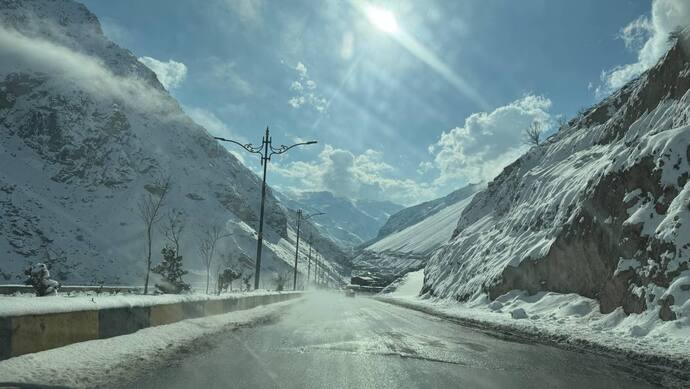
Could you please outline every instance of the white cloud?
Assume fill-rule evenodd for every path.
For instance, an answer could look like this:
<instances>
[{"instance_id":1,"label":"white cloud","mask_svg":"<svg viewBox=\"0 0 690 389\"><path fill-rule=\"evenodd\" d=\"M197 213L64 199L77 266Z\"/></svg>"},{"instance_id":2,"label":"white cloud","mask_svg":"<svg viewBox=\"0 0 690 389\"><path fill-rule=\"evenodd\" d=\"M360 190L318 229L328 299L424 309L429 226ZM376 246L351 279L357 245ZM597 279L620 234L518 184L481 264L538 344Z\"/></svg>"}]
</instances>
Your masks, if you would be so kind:
<instances>
[{"instance_id":1,"label":"white cloud","mask_svg":"<svg viewBox=\"0 0 690 389\"><path fill-rule=\"evenodd\" d=\"M197 78L207 86L212 88L229 89L236 93L247 96L254 94L254 89L251 84L242 77L239 72L235 63L224 61L216 57L208 57L203 63L204 69L202 74Z\"/></svg>"},{"instance_id":2,"label":"white cloud","mask_svg":"<svg viewBox=\"0 0 690 389\"><path fill-rule=\"evenodd\" d=\"M187 74L187 68L185 64L170 59L166 63L150 57L144 56L137 59L154 72L161 83L167 90L171 90L179 86L184 80Z\"/></svg>"},{"instance_id":3,"label":"white cloud","mask_svg":"<svg viewBox=\"0 0 690 389\"><path fill-rule=\"evenodd\" d=\"M643 15L620 30L620 37L628 48L637 52L637 62L620 66L602 72L601 77L602 85L596 88L595 93L598 98L604 97L619 88L645 71L657 62L669 47L668 37L670 32L679 27L686 27L690 22L690 0L653 0L651 18Z\"/></svg>"},{"instance_id":4,"label":"white cloud","mask_svg":"<svg viewBox=\"0 0 690 389\"><path fill-rule=\"evenodd\" d=\"M524 129L534 121L538 121L547 124L550 120L549 110L552 102L547 98L540 96L528 95L507 105L500 107L489 113L485 112L475 113L466 118L464 126L454 128L447 132L443 132L437 143L429 147L429 151L435 154L434 163L441 173L435 181L435 185L443 186L456 182L474 182L492 180L505 166L512 162L525 152L526 148L522 143Z\"/></svg>"},{"instance_id":5,"label":"white cloud","mask_svg":"<svg viewBox=\"0 0 690 389\"><path fill-rule=\"evenodd\" d=\"M298 62L298 63L295 68L295 70L299 73L300 77L307 77L307 69L305 65L301 62Z\"/></svg>"},{"instance_id":6,"label":"white cloud","mask_svg":"<svg viewBox=\"0 0 690 389\"><path fill-rule=\"evenodd\" d=\"M298 62L294 69L298 74L298 79L292 82L290 88L291 92L292 90L296 94L288 99L288 104L293 108L298 109L306 104L312 107L316 110L320 112L324 111L327 107L327 100L318 94L317 89L317 83L309 77L307 67L302 62Z\"/></svg>"},{"instance_id":7,"label":"white cloud","mask_svg":"<svg viewBox=\"0 0 690 389\"><path fill-rule=\"evenodd\" d=\"M0 25L0 59L0 74L15 71L29 71L40 72L54 75L51 82L60 83L66 90L75 86L85 91L95 98L110 99L115 99L124 104L129 105L139 110L171 111L175 109L175 105L170 98L137 77L126 77L114 75L100 59L76 51L60 44L40 38L26 36L14 30L4 28Z\"/></svg>"},{"instance_id":8,"label":"white cloud","mask_svg":"<svg viewBox=\"0 0 690 389\"><path fill-rule=\"evenodd\" d=\"M303 91L304 88L302 84L298 81L293 81L290 88L291 90L299 92Z\"/></svg>"},{"instance_id":9,"label":"white cloud","mask_svg":"<svg viewBox=\"0 0 690 389\"><path fill-rule=\"evenodd\" d=\"M423 161L419 163L417 170L418 174L422 175L425 174L434 168L434 164L430 161Z\"/></svg>"},{"instance_id":10,"label":"white cloud","mask_svg":"<svg viewBox=\"0 0 690 389\"><path fill-rule=\"evenodd\" d=\"M384 161L382 152L369 149L359 155L327 144L314 162L299 161L283 165L276 161L272 169L282 176L296 183L286 189L293 192L326 190L343 197L358 199L386 199L405 205L409 205L437 197L470 182L488 181L493 178L507 165L524 153L528 147L523 145L523 130L534 121L549 124L552 118L548 111L552 104L549 99L541 96L528 95L490 112L475 113L466 118L464 125L443 133L438 141L427 148L434 157L434 161L420 161L416 172L422 175L438 170L438 176L431 182L419 182L404 178L397 178L396 169Z\"/></svg>"},{"instance_id":11,"label":"white cloud","mask_svg":"<svg viewBox=\"0 0 690 389\"><path fill-rule=\"evenodd\" d=\"M437 196L434 189L420 184L408 179L398 179L389 177L395 173L395 169L383 160L383 153L370 149L361 154L356 155L349 151L326 145L315 162L298 161L283 165L275 162L273 168L281 176L297 180L297 184L287 189L294 192L305 191L329 191L339 196L356 199L386 199L403 204L410 204L417 203L422 199L429 199Z\"/></svg>"},{"instance_id":12,"label":"white cloud","mask_svg":"<svg viewBox=\"0 0 690 389\"><path fill-rule=\"evenodd\" d=\"M262 13L264 6L264 0L224 0L223 3L228 10L233 14L238 16L241 21L246 25L254 26L260 24L262 20Z\"/></svg>"}]
</instances>

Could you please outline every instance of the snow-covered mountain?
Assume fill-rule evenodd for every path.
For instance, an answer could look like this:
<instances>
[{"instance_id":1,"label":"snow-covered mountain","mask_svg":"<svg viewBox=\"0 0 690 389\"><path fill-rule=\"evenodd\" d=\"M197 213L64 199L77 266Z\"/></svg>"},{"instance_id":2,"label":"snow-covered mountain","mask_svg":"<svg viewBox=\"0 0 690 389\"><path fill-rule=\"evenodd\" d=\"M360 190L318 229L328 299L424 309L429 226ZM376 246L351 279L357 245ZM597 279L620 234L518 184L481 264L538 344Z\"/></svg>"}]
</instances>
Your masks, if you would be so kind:
<instances>
[{"instance_id":1,"label":"snow-covered mountain","mask_svg":"<svg viewBox=\"0 0 690 389\"><path fill-rule=\"evenodd\" d=\"M457 224L457 220L464 209L470 202L474 194L484 186L480 184L472 184L455 191L444 197L403 209L390 217L388 221L380 230L377 238L363 247L353 261L355 272L381 277L384 281L390 281L408 272L423 268L432 252L450 239Z\"/></svg>"},{"instance_id":2,"label":"snow-covered mountain","mask_svg":"<svg viewBox=\"0 0 690 389\"><path fill-rule=\"evenodd\" d=\"M578 294L599 300L601 312L608 313L620 307L627 313L653 309L665 320L681 317L687 322L690 314L690 151L690 40L687 29L657 65L600 103L578 115L543 144L532 149L508 167L464 208L451 241L436 252L425 268L424 294L463 300L485 292L493 299L511 290L544 291Z\"/></svg>"},{"instance_id":3,"label":"snow-covered mountain","mask_svg":"<svg viewBox=\"0 0 690 389\"><path fill-rule=\"evenodd\" d=\"M326 214L315 217L312 221L323 234L328 236L343 249L350 249L374 238L378 230L388 219L391 215L403 208L402 206L388 201L362 200L352 200L336 196L330 192L324 191L320 192L304 192L290 196L284 194L278 196L281 202L294 209L302 208L309 213L323 212Z\"/></svg>"},{"instance_id":4,"label":"snow-covered mountain","mask_svg":"<svg viewBox=\"0 0 690 389\"><path fill-rule=\"evenodd\" d=\"M230 235L220 240L217 258L224 257L250 272L255 257L260 185L260 179L209 136L206 130L188 118L150 70L129 51L118 46L104 36L97 18L84 5L68 0L0 0L0 181L0 274L5 281L16 281L28 261L44 261L52 264L58 279L71 282L142 283L145 264L144 226L137 214L137 204L143 197L160 190L153 183L160 177L170 177L173 185L163 208L163 214L181 213L186 221L182 249L185 265L196 273L201 271L197 244L202 231L215 224ZM294 258L294 220L269 189L267 200L262 284L268 286L273 273L290 271ZM322 250L334 277L349 272L347 259L327 238L318 237L316 250ZM158 262L164 239L157 227L154 231L154 263Z\"/></svg>"},{"instance_id":5,"label":"snow-covered mountain","mask_svg":"<svg viewBox=\"0 0 690 389\"><path fill-rule=\"evenodd\" d=\"M485 185L481 184L470 184L451 193L443 197L415 205L401 210L390 216L386 222L379 230L375 239L369 242L369 245L392 234L407 228L422 221L452 205L464 200L476 192Z\"/></svg>"}]
</instances>

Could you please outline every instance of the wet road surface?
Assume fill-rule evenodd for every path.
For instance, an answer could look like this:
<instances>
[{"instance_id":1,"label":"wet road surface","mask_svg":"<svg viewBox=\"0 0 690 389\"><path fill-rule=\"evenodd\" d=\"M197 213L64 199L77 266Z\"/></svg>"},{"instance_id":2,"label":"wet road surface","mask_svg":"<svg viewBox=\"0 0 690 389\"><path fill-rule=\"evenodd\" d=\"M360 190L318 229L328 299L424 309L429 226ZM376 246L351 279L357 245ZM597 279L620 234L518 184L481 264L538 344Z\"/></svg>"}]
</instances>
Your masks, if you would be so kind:
<instances>
[{"instance_id":1,"label":"wet road surface","mask_svg":"<svg viewBox=\"0 0 690 389\"><path fill-rule=\"evenodd\" d=\"M546 345L511 342L423 313L363 297L349 298L339 294L310 294L275 322L220 334L212 339L213 347L182 355L169 366L144 377L131 387L155 388L467 388L646 388L655 386L633 377L634 367L609 358L564 350Z\"/></svg>"}]
</instances>

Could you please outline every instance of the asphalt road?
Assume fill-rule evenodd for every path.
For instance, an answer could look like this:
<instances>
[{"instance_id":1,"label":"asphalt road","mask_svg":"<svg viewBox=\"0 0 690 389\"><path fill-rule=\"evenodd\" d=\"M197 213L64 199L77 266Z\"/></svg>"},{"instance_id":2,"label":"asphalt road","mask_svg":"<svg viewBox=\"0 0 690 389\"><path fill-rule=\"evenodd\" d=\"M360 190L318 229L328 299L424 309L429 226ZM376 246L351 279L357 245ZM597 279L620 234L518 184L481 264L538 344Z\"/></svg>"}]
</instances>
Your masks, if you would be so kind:
<instances>
[{"instance_id":1,"label":"asphalt road","mask_svg":"<svg viewBox=\"0 0 690 389\"><path fill-rule=\"evenodd\" d=\"M634 368L609 358L564 350L550 346L511 342L426 314L363 297L349 298L339 294L310 295L274 322L221 334L198 350L183 355L167 367L141 379L130 387L153 388L563 388L645 388L654 386L633 377Z\"/></svg>"}]
</instances>

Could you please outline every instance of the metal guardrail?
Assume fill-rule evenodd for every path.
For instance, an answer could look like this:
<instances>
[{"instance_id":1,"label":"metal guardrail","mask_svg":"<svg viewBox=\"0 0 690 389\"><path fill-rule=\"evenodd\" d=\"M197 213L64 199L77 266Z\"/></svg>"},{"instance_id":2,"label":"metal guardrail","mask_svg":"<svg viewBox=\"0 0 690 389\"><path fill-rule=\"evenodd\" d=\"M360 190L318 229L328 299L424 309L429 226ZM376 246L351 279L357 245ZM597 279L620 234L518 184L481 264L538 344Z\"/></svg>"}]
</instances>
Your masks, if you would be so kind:
<instances>
[{"instance_id":1,"label":"metal guardrail","mask_svg":"<svg viewBox=\"0 0 690 389\"><path fill-rule=\"evenodd\" d=\"M98 285L94 286L86 285L77 285L75 286L61 286L59 289L59 293L79 292L86 292L107 293L111 294L118 293L135 293L143 291L143 287L133 286L102 286ZM34 293L33 287L21 284L8 284L4 285L0 285L0 295L10 295L16 293L26 293L30 294Z\"/></svg>"}]
</instances>

